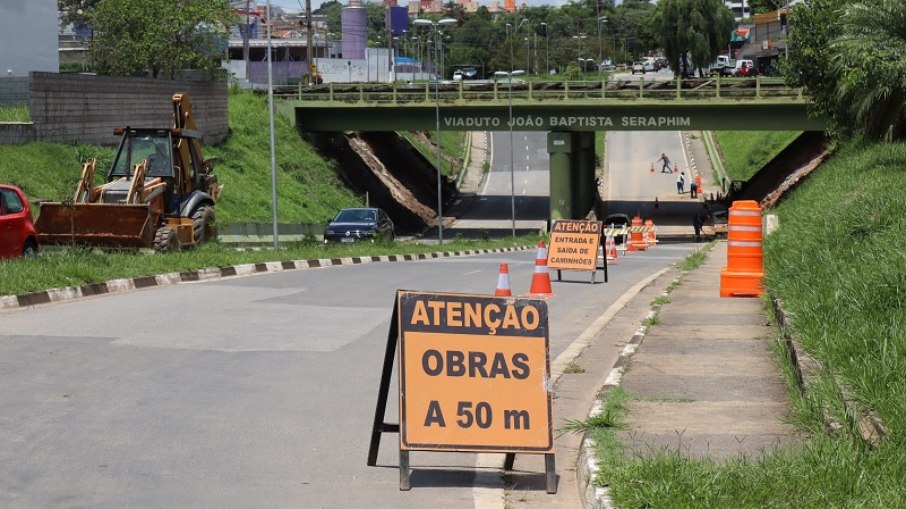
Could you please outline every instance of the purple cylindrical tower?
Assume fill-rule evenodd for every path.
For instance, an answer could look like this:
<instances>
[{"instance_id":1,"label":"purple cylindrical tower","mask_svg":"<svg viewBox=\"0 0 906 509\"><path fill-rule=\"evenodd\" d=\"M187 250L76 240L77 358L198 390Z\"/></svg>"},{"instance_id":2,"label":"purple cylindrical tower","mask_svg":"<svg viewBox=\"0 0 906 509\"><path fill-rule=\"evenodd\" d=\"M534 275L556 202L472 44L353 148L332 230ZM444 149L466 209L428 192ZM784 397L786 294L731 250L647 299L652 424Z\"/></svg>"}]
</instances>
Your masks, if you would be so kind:
<instances>
[{"instance_id":1,"label":"purple cylindrical tower","mask_svg":"<svg viewBox=\"0 0 906 509\"><path fill-rule=\"evenodd\" d=\"M349 6L342 9L341 19L342 21L342 52L343 58L356 59L364 59L367 40L366 28L367 26L367 10L360 5L358 1L352 0Z\"/></svg>"}]
</instances>

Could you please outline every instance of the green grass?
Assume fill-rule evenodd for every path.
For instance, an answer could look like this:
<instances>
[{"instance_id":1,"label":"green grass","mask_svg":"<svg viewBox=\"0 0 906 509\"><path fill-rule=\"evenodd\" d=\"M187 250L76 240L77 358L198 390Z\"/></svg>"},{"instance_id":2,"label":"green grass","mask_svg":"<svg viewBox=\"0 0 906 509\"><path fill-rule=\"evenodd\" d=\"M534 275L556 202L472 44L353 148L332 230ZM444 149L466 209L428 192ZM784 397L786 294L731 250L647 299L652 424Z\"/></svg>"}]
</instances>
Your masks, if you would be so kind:
<instances>
[{"instance_id":1,"label":"green grass","mask_svg":"<svg viewBox=\"0 0 906 509\"><path fill-rule=\"evenodd\" d=\"M609 486L616 506L624 508L885 508L906 507L906 351L906 213L906 143L887 145L845 146L771 213L779 214L781 228L765 240L765 265L767 293L781 298L794 323L791 330L804 348L825 366L804 396L790 389L794 414L788 417L806 436L801 444L757 458L743 458L720 463L714 461L686 459L667 451L650 451L647 455L627 454L617 439L598 440L601 470L595 483ZM854 419L847 415L840 389L843 384L855 404L878 411L890 434L874 448L861 440ZM837 432L826 432L825 415L843 424Z\"/></svg>"},{"instance_id":2,"label":"green grass","mask_svg":"<svg viewBox=\"0 0 906 509\"><path fill-rule=\"evenodd\" d=\"M679 265L680 269L684 271L691 271L696 269L702 265L707 258L709 250L713 246L713 242L685 257Z\"/></svg>"},{"instance_id":3,"label":"green grass","mask_svg":"<svg viewBox=\"0 0 906 509\"><path fill-rule=\"evenodd\" d=\"M621 429L625 427L624 417L626 413L625 408L625 403L629 397L628 393L621 387L614 387L607 391L600 413L582 420L568 419L559 430L560 435L567 433L579 433L594 434L602 431L611 432L616 429Z\"/></svg>"},{"instance_id":4,"label":"green grass","mask_svg":"<svg viewBox=\"0 0 906 509\"><path fill-rule=\"evenodd\" d=\"M443 175L451 179L457 177L462 168L464 154L463 149L465 145L465 133L463 132L441 130L441 162ZM423 132L431 143L427 144L421 142L411 133L407 132L399 133L405 138L427 159L431 165L437 167L437 151L434 143L437 135L435 130Z\"/></svg>"},{"instance_id":5,"label":"green grass","mask_svg":"<svg viewBox=\"0 0 906 509\"><path fill-rule=\"evenodd\" d=\"M324 244L315 242L288 247L276 253L270 250L240 252L217 243L206 244L195 250L168 254L153 254L122 252L103 252L99 250L65 249L43 252L37 259L16 259L0 261L0 295L20 294L54 288L102 282L110 280L241 264L281 260L294 260L390 254L417 253L507 247L517 245L534 245L538 240L537 236L518 237L515 242L511 239L488 241L458 239L446 242L443 246L408 243L346 244Z\"/></svg>"},{"instance_id":6,"label":"green grass","mask_svg":"<svg viewBox=\"0 0 906 509\"><path fill-rule=\"evenodd\" d=\"M747 180L751 177L799 135L799 131L716 131L715 136L721 150L725 164L725 170L731 180Z\"/></svg>"},{"instance_id":7,"label":"green grass","mask_svg":"<svg viewBox=\"0 0 906 509\"><path fill-rule=\"evenodd\" d=\"M0 122L29 122L31 121L29 109L26 105L0 105Z\"/></svg>"},{"instance_id":8,"label":"green grass","mask_svg":"<svg viewBox=\"0 0 906 509\"><path fill-rule=\"evenodd\" d=\"M652 300L650 304L653 306L658 305L662 305L667 304L671 302L671 300L668 296L664 295L661 295Z\"/></svg>"},{"instance_id":9,"label":"green grass","mask_svg":"<svg viewBox=\"0 0 906 509\"><path fill-rule=\"evenodd\" d=\"M577 374L586 373L586 369L574 362L569 362L564 369L564 374Z\"/></svg>"}]
</instances>

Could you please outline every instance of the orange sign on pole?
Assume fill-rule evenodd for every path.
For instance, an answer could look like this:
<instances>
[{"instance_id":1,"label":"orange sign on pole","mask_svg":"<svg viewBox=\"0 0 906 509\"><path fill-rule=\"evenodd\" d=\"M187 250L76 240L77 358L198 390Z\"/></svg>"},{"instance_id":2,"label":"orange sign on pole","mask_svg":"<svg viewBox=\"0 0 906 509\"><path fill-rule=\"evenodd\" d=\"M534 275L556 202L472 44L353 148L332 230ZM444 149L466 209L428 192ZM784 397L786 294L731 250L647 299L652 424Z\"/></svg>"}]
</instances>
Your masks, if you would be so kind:
<instances>
[{"instance_id":1,"label":"orange sign on pole","mask_svg":"<svg viewBox=\"0 0 906 509\"><path fill-rule=\"evenodd\" d=\"M409 450L507 453L505 468L511 469L515 453L544 454L548 493L556 493L556 482L550 377L548 307L543 299L409 291L399 290L397 294L385 360L368 464L376 464L380 433L398 431L400 436L400 467L401 489L409 490ZM397 337L399 342L399 425L383 423L383 418Z\"/></svg>"},{"instance_id":2,"label":"orange sign on pole","mask_svg":"<svg viewBox=\"0 0 906 509\"><path fill-rule=\"evenodd\" d=\"M601 242L602 226L602 221L572 220L561 219L554 222L551 230L550 245L548 256L548 268L558 270L558 281L562 270L585 271L592 272L592 282L594 282L594 274L598 270L597 261L598 248Z\"/></svg>"}]
</instances>

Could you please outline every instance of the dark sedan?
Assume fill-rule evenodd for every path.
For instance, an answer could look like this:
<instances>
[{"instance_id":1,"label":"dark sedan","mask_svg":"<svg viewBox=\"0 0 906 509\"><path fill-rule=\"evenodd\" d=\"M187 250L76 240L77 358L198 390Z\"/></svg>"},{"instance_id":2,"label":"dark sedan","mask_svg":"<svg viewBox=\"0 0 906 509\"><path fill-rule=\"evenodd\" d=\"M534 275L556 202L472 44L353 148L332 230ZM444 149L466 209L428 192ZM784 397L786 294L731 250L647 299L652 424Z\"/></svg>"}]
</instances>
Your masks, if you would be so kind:
<instances>
[{"instance_id":1,"label":"dark sedan","mask_svg":"<svg viewBox=\"0 0 906 509\"><path fill-rule=\"evenodd\" d=\"M354 242L364 240L376 241L380 240L389 241L394 240L394 226L392 221L384 211L378 208L349 208L340 210L334 219L327 226L324 233L324 242Z\"/></svg>"}]
</instances>

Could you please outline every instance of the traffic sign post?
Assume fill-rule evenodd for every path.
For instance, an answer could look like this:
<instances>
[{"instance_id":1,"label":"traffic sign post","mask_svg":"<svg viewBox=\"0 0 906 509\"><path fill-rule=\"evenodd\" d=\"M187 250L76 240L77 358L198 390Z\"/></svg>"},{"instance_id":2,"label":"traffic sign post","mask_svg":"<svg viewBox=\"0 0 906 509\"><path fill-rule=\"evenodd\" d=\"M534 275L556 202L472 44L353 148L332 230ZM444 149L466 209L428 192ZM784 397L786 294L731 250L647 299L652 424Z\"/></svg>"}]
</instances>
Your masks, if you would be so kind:
<instances>
[{"instance_id":1,"label":"traffic sign post","mask_svg":"<svg viewBox=\"0 0 906 509\"><path fill-rule=\"evenodd\" d=\"M369 467L376 464L380 435L385 432L398 432L400 436L400 490L409 490L409 451L490 452L506 453L505 468L512 469L515 453L544 454L548 493L556 493L556 481L550 377L548 311L546 301L539 299L406 291L400 290L397 294L384 362L368 460ZM383 423L397 341L399 345L399 425Z\"/></svg>"},{"instance_id":2,"label":"traffic sign post","mask_svg":"<svg viewBox=\"0 0 906 509\"><path fill-rule=\"evenodd\" d=\"M591 284L595 283L596 272L600 269L604 271L604 283L608 282L607 262L605 255L602 268L597 265L598 255L598 249L601 244L602 222L598 221L560 219L554 222L551 229L550 246L548 253L548 267L557 270L557 279L561 281L561 270L586 271L591 272Z\"/></svg>"}]
</instances>

